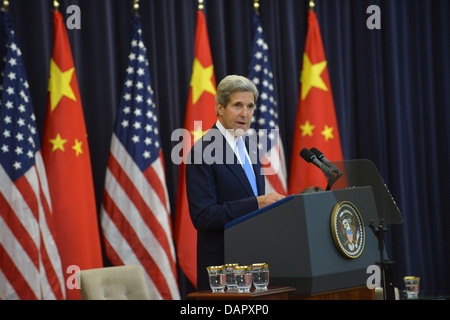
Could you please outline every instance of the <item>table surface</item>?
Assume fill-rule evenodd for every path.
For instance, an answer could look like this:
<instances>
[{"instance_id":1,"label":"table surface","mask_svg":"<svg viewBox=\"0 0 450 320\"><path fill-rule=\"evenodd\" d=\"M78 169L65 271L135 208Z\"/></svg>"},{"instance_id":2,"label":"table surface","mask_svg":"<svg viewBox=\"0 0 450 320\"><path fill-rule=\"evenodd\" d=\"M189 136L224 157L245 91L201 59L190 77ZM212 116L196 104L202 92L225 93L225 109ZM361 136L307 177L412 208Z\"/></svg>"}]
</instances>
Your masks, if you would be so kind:
<instances>
[{"instance_id":1,"label":"table surface","mask_svg":"<svg viewBox=\"0 0 450 320\"><path fill-rule=\"evenodd\" d=\"M270 287L266 290L257 290L253 287L249 293L230 292L226 291L223 293L214 293L210 290L202 291L198 292L194 292L187 295L188 298L203 299L228 299L232 300L239 299L253 299L262 298L266 296L272 295L283 294L289 292L295 291L296 289L292 287Z\"/></svg>"}]
</instances>

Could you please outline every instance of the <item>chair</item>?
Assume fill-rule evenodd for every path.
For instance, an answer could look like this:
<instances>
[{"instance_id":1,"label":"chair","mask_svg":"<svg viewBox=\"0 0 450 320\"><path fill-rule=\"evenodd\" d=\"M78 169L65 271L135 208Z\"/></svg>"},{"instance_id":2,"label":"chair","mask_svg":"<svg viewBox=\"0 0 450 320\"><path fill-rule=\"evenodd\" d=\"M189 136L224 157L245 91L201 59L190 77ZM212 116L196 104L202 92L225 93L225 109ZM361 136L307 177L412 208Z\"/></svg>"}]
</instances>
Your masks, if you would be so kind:
<instances>
[{"instance_id":1,"label":"chair","mask_svg":"<svg viewBox=\"0 0 450 320\"><path fill-rule=\"evenodd\" d=\"M81 297L84 300L149 300L150 296L146 284L142 267L138 265L133 265L129 266L123 266L109 267L85 270L81 270L79 273L79 278Z\"/></svg>"},{"instance_id":2,"label":"chair","mask_svg":"<svg viewBox=\"0 0 450 320\"><path fill-rule=\"evenodd\" d=\"M374 299L377 300L384 300L384 289L381 287L376 287L375 290L375 294ZM395 300L400 300L400 296L399 291L397 287L395 287L394 290L394 296Z\"/></svg>"}]
</instances>

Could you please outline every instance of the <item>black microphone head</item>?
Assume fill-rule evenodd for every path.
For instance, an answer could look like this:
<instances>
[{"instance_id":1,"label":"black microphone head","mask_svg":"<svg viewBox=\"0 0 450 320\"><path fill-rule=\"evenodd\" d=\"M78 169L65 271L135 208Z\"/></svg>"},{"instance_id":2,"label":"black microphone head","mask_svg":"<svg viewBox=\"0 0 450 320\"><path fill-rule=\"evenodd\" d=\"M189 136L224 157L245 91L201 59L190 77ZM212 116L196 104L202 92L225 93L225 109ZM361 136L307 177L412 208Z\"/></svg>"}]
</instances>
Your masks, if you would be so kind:
<instances>
[{"instance_id":1,"label":"black microphone head","mask_svg":"<svg viewBox=\"0 0 450 320\"><path fill-rule=\"evenodd\" d=\"M303 148L300 152L300 156L306 161L309 163L316 157L311 151L306 148Z\"/></svg>"},{"instance_id":2,"label":"black microphone head","mask_svg":"<svg viewBox=\"0 0 450 320\"><path fill-rule=\"evenodd\" d=\"M323 156L323 153L319 150L316 148L314 147L309 150L313 153L314 153L317 158L321 158L319 157Z\"/></svg>"}]
</instances>

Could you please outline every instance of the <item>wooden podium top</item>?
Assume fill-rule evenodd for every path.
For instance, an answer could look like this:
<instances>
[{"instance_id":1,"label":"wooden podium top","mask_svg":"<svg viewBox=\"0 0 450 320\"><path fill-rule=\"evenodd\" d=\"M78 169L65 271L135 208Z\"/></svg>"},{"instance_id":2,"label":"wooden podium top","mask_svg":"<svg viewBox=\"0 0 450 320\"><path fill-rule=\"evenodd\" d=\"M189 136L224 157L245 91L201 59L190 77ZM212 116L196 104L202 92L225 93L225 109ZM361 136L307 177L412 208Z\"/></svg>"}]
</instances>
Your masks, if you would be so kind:
<instances>
[{"instance_id":1,"label":"wooden podium top","mask_svg":"<svg viewBox=\"0 0 450 320\"><path fill-rule=\"evenodd\" d=\"M270 287L266 290L256 290L253 287L249 293L228 292L226 291L223 293L214 293L210 290L195 292L188 294L187 297L199 300L288 300L288 293L297 290L292 287Z\"/></svg>"}]
</instances>

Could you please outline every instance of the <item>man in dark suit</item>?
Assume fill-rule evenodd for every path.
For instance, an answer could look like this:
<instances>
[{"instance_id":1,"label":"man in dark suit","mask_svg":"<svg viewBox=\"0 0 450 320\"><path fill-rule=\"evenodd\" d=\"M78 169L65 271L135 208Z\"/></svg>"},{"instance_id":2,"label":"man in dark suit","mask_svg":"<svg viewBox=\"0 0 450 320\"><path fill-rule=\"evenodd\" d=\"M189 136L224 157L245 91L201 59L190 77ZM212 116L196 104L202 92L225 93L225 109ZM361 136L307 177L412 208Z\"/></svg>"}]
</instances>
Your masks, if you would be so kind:
<instances>
[{"instance_id":1,"label":"man in dark suit","mask_svg":"<svg viewBox=\"0 0 450 320\"><path fill-rule=\"evenodd\" d=\"M215 106L218 120L214 125L191 149L186 166L186 184L190 215L194 226L197 230L197 290L206 290L210 289L206 267L224 264L224 227L227 223L279 200L285 197L275 192L265 195L265 187L263 171L259 158L256 145L249 144L244 148L242 142L242 136L250 127L258 92L254 84L246 77L231 75L223 79L217 87L216 102ZM247 163L253 164L248 167Z\"/></svg>"}]
</instances>

